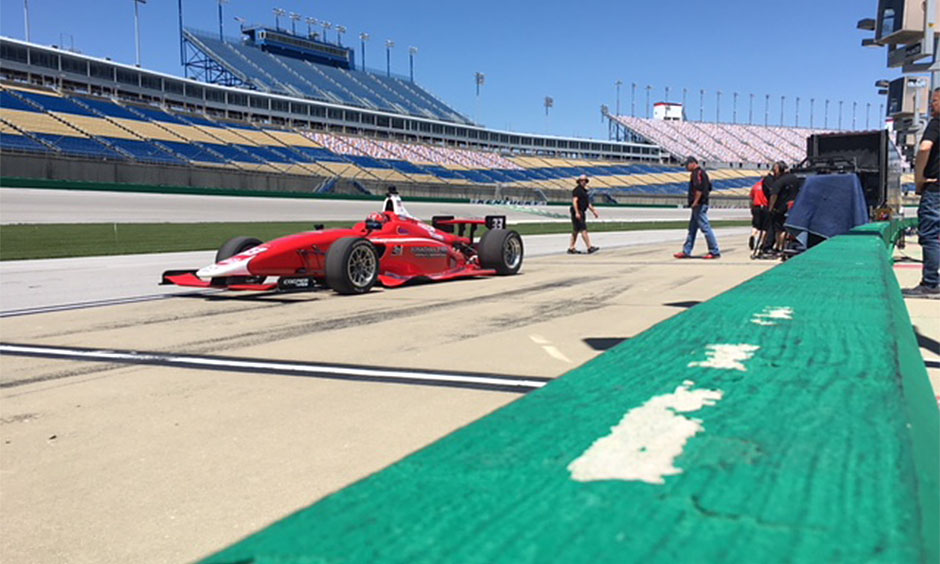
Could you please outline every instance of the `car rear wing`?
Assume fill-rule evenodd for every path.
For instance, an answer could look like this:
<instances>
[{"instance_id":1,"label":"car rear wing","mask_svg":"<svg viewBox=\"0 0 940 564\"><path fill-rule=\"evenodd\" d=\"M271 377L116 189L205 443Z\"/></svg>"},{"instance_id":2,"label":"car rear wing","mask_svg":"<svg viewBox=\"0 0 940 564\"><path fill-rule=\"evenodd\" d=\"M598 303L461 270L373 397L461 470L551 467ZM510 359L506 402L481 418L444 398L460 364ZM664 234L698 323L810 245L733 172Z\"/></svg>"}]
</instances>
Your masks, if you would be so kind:
<instances>
[{"instance_id":1,"label":"car rear wing","mask_svg":"<svg viewBox=\"0 0 940 564\"><path fill-rule=\"evenodd\" d=\"M488 229L505 229L507 225L506 215L487 215L483 219L457 218L453 216L433 216L431 222L433 227L439 230L449 233L455 233L461 237L468 236L472 242L477 226L483 225ZM467 231L469 225L469 234L464 235Z\"/></svg>"}]
</instances>

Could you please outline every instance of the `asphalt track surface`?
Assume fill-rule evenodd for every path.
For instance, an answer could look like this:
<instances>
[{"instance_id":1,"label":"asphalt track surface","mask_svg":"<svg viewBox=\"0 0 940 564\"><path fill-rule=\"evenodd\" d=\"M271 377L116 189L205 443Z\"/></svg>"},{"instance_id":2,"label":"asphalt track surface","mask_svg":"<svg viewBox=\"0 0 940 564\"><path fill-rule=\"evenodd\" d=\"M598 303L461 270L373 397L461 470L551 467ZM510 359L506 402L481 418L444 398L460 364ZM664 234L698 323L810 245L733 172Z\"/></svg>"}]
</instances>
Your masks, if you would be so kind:
<instances>
[{"instance_id":1,"label":"asphalt track surface","mask_svg":"<svg viewBox=\"0 0 940 564\"><path fill-rule=\"evenodd\" d=\"M724 254L720 261L674 260L671 256L684 236L681 231L595 233L601 253L566 256L566 235L526 237L527 257L521 275L421 285L346 297L323 291L275 294L192 291L155 286L162 269L202 265L212 252L0 263L0 471L2 476L0 562L184 562L205 556L266 525L388 465L601 354L605 350L776 265L747 259L746 229L718 230Z\"/></svg>"},{"instance_id":2,"label":"asphalt track surface","mask_svg":"<svg viewBox=\"0 0 940 564\"><path fill-rule=\"evenodd\" d=\"M164 223L283 221L326 221L361 220L382 206L379 200L341 200L182 195L112 192L2 188L0 192L0 223ZM535 206L524 209L512 206L471 204L413 202L405 200L406 207L413 215L428 220L434 215L455 215L479 217L489 214L505 214L510 222L527 221L567 220L568 212L564 206ZM600 207L601 220L636 221L657 221L684 220L688 218L688 210L680 208L644 208ZM748 219L750 215L747 209L714 209L709 212L711 219Z\"/></svg>"}]
</instances>

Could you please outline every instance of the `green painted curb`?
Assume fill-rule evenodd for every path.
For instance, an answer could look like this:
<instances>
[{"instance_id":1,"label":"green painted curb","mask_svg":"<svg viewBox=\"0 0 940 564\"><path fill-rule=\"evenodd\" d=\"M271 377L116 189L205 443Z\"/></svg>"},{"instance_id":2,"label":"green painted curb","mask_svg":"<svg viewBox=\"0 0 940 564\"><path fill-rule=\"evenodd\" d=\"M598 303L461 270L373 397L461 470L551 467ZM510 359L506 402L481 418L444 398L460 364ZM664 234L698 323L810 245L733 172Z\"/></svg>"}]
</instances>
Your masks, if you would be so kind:
<instances>
[{"instance_id":1,"label":"green painted curb","mask_svg":"<svg viewBox=\"0 0 940 564\"><path fill-rule=\"evenodd\" d=\"M661 323L546 386L381 471L286 518L204 561L208 563L337 562L901 562L938 562L940 416L884 244L891 227L884 224L868 236L839 236L709 301ZM651 453L658 455L675 443L659 444L673 429L630 419L635 414L648 411L697 430L670 461L677 473L660 473L661 483L624 479L574 480L575 469L616 425L630 423L633 438L653 429L642 449L634 445L627 460L597 465L603 471L623 472ZM702 405L662 407L663 398L690 397L698 392L711 398ZM735 345L737 353L723 356L709 345Z\"/></svg>"}]
</instances>

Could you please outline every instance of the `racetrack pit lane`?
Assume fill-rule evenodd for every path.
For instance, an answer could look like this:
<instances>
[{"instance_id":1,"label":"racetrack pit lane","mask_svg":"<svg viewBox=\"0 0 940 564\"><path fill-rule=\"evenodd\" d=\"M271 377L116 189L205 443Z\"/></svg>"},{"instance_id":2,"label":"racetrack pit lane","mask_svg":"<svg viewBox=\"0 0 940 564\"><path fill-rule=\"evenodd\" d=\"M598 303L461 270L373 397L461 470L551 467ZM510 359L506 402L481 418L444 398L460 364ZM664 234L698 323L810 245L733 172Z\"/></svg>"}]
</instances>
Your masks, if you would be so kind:
<instances>
[{"instance_id":1,"label":"racetrack pit lane","mask_svg":"<svg viewBox=\"0 0 940 564\"><path fill-rule=\"evenodd\" d=\"M155 352L114 350L0 343L0 354L31 357L143 365L170 366L180 368L281 375L318 378L463 388L524 393L543 387L552 378L511 376L476 373L462 373L332 364L308 363L249 358L175 354ZM14 387L28 382L10 382L0 387Z\"/></svg>"}]
</instances>

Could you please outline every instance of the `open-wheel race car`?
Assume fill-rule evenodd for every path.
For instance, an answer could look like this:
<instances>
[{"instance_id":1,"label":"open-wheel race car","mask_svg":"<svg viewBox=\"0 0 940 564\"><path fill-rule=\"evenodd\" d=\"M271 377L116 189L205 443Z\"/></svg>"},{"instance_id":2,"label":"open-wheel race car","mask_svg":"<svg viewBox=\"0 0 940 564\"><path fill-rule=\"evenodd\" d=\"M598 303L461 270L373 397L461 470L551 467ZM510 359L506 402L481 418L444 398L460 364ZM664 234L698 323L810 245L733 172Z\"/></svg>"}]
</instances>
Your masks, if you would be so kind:
<instances>
[{"instance_id":1,"label":"open-wheel race car","mask_svg":"<svg viewBox=\"0 0 940 564\"><path fill-rule=\"evenodd\" d=\"M192 287L263 291L312 289L325 286L341 294L359 294L367 292L377 283L389 288L417 281L437 281L468 277L517 274L522 264L524 251L522 239L516 231L507 229L505 216L487 216L483 219L467 219L435 215L430 226L408 214L395 190L391 187L382 212L372 213L365 220L347 229L317 229L264 242L252 237L236 237L223 244L216 253L216 263L197 270L170 270L163 273L161 283ZM474 242L475 231L484 226L488 229Z\"/></svg>"}]
</instances>

